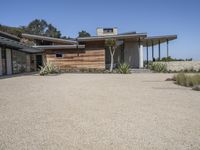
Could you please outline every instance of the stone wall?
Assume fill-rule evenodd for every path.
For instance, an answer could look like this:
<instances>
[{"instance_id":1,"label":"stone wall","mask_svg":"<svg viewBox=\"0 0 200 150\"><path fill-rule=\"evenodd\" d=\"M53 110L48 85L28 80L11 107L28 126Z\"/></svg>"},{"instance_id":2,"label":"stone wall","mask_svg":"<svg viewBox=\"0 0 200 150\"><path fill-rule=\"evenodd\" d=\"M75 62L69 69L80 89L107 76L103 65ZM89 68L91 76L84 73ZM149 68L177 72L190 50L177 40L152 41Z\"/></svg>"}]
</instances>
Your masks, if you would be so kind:
<instances>
[{"instance_id":1,"label":"stone wall","mask_svg":"<svg viewBox=\"0 0 200 150\"><path fill-rule=\"evenodd\" d=\"M190 70L200 71L200 61L173 61L171 62L153 62L155 63L159 63L166 64L167 70L168 71L181 71L188 70L192 71Z\"/></svg>"}]
</instances>

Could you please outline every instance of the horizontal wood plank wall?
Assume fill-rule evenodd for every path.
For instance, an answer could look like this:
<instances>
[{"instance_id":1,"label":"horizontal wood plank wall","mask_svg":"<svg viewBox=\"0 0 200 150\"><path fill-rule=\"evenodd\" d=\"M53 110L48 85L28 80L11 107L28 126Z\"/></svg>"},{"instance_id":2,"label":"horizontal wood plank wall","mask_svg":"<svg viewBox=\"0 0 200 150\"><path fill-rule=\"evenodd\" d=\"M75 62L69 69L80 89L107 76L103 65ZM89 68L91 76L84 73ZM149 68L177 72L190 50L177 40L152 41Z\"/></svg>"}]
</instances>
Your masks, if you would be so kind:
<instances>
[{"instance_id":1,"label":"horizontal wood plank wall","mask_svg":"<svg viewBox=\"0 0 200 150\"><path fill-rule=\"evenodd\" d=\"M76 49L68 50L70 49L62 50L45 50L47 63L48 62L53 63L53 64L61 69L76 68L80 69L83 68L88 68L105 69L105 49L103 45L100 45L92 43L86 43L86 48L84 49ZM56 58L56 53L62 53L64 56L61 58Z\"/></svg>"}]
</instances>

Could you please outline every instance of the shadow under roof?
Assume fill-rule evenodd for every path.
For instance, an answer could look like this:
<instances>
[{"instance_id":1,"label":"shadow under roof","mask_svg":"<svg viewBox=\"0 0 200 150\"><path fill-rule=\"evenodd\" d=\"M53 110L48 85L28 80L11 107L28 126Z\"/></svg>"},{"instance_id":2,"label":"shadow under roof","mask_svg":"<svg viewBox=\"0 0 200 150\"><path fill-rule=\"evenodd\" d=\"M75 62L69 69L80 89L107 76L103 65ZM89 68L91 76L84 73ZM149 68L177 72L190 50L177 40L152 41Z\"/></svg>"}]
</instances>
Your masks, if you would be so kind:
<instances>
[{"instance_id":1,"label":"shadow under roof","mask_svg":"<svg viewBox=\"0 0 200 150\"><path fill-rule=\"evenodd\" d=\"M162 36L153 36L147 37L144 39L143 40L143 45L145 46L149 45L147 46L152 46L152 44L155 45L159 44L159 42L162 43L169 41L171 41L177 39L177 35L164 35Z\"/></svg>"},{"instance_id":2,"label":"shadow under roof","mask_svg":"<svg viewBox=\"0 0 200 150\"><path fill-rule=\"evenodd\" d=\"M112 38L119 40L132 39L137 39L135 38L139 39L142 39L146 37L147 36L146 33L138 33L136 34L123 34L113 35L99 36L83 37L82 37L76 39L80 42L95 41L102 41L107 39Z\"/></svg>"}]
</instances>

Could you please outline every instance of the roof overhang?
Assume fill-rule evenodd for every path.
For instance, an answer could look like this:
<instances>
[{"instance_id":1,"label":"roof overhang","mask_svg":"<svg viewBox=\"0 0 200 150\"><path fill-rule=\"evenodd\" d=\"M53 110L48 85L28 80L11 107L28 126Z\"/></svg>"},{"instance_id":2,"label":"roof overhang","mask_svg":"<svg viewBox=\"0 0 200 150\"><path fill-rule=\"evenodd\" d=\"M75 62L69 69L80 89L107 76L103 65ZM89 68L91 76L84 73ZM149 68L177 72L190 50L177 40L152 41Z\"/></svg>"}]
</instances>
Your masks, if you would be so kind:
<instances>
[{"instance_id":1,"label":"roof overhang","mask_svg":"<svg viewBox=\"0 0 200 150\"><path fill-rule=\"evenodd\" d=\"M22 34L22 37L33 40L41 40L53 42L57 43L55 42L66 44L75 44L79 43L75 40L63 39L59 38L55 38L43 36L28 34Z\"/></svg>"},{"instance_id":2,"label":"roof overhang","mask_svg":"<svg viewBox=\"0 0 200 150\"><path fill-rule=\"evenodd\" d=\"M1 31L0 32L0 36L10 39L14 40L19 42L20 40L20 38L14 35Z\"/></svg>"},{"instance_id":3,"label":"roof overhang","mask_svg":"<svg viewBox=\"0 0 200 150\"><path fill-rule=\"evenodd\" d=\"M162 36L153 36L147 37L142 40L143 41L143 45L145 46L149 45L147 46L156 45L160 43L163 43L169 41L171 41L177 39L177 35L164 35Z\"/></svg>"},{"instance_id":4,"label":"roof overhang","mask_svg":"<svg viewBox=\"0 0 200 150\"><path fill-rule=\"evenodd\" d=\"M51 49L52 50L57 49L55 50L62 49L84 49L85 47L85 45L42 45L40 46L33 46L34 48L46 50L50 50Z\"/></svg>"},{"instance_id":5,"label":"roof overhang","mask_svg":"<svg viewBox=\"0 0 200 150\"><path fill-rule=\"evenodd\" d=\"M13 49L23 52L28 53L40 53L44 51L40 49L33 48L20 42L19 42L6 38L0 36L0 45Z\"/></svg>"},{"instance_id":6,"label":"roof overhang","mask_svg":"<svg viewBox=\"0 0 200 150\"><path fill-rule=\"evenodd\" d=\"M113 38L117 40L121 40L132 39L143 39L148 35L145 33L140 33L136 34L122 34L114 35L100 36L84 37L78 38L76 39L80 42L95 41L103 41L107 39Z\"/></svg>"}]
</instances>

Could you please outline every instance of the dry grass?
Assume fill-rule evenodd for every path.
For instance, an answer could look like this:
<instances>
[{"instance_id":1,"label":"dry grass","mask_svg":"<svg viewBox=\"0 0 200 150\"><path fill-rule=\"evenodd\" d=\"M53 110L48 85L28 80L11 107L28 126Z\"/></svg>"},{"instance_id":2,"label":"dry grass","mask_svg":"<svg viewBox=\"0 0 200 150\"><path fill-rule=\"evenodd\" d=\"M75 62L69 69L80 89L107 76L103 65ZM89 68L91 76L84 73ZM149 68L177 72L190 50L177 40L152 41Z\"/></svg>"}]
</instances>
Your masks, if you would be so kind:
<instances>
[{"instance_id":1,"label":"dry grass","mask_svg":"<svg viewBox=\"0 0 200 150\"><path fill-rule=\"evenodd\" d=\"M193 75L187 75L183 73L181 73L177 74L175 77L174 75L175 81L175 83L182 86L191 87L195 87L193 86L197 87L199 84L200 86L200 76L199 74ZM195 89L197 88L192 88Z\"/></svg>"}]
</instances>

